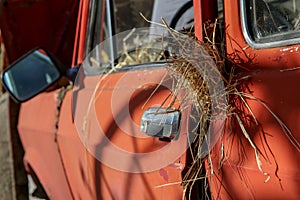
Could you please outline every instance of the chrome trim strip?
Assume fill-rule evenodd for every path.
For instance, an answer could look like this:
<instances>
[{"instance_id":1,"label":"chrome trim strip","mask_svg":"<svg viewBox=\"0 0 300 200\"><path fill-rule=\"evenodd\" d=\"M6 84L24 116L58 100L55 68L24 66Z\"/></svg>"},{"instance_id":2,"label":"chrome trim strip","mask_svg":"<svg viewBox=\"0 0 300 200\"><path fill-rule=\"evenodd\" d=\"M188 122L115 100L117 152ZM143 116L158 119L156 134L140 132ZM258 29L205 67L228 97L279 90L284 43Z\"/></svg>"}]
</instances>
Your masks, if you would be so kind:
<instances>
[{"instance_id":1,"label":"chrome trim strip","mask_svg":"<svg viewBox=\"0 0 300 200\"><path fill-rule=\"evenodd\" d=\"M107 14L108 26L109 37L107 38L113 37L113 30L111 18L112 14L110 9L111 7L111 5L110 0L106 0L106 10ZM113 44L113 40L110 40L111 45L110 52L109 52L111 57L109 58L114 58L114 49L112 49L116 46ZM111 65L112 69L114 67L114 63L112 62L111 61Z\"/></svg>"}]
</instances>

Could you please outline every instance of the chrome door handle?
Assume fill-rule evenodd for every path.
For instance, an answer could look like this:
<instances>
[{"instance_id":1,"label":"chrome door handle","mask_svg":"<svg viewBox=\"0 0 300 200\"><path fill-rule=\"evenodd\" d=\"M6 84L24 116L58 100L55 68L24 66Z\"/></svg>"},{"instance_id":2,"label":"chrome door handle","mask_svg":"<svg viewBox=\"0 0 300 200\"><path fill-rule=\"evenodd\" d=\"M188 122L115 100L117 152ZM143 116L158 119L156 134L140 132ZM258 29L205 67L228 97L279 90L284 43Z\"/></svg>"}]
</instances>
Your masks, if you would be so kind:
<instances>
[{"instance_id":1,"label":"chrome door handle","mask_svg":"<svg viewBox=\"0 0 300 200\"><path fill-rule=\"evenodd\" d=\"M170 109L158 107L151 107L145 111L141 119L140 130L145 133L149 136L155 137L159 137L161 139L167 139L174 140L178 139L180 130L180 119L181 115L180 111L173 108L168 108Z\"/></svg>"}]
</instances>

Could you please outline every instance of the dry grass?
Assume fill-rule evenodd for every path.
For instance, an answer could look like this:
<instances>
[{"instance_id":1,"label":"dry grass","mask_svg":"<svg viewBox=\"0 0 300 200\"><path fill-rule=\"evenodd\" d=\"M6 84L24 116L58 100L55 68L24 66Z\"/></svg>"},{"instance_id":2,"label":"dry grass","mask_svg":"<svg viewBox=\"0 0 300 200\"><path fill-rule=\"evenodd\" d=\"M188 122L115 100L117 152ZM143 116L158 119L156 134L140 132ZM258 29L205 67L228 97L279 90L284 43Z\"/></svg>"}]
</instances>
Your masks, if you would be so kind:
<instances>
[{"instance_id":1,"label":"dry grass","mask_svg":"<svg viewBox=\"0 0 300 200\"><path fill-rule=\"evenodd\" d=\"M182 51L177 55L171 58L173 62L167 66L167 70L170 76L177 80L171 95L166 98L171 98L176 99L179 92L183 90L186 91L186 96L181 100L179 109L183 111L191 104L194 111L190 117L191 123L196 124L197 125L188 134L197 135L190 147L192 162L184 176L181 184L182 184L184 193L183 198L185 197L192 198L192 194L193 186L200 180L207 185L207 175L203 175L204 161L204 157L208 149L203 148L203 143L207 143L207 135L209 131L209 123L221 118L226 119L229 109L225 101L220 101L224 103L213 105L219 98L228 99L228 91L232 91L230 80L222 75L225 71L224 59L220 55L214 43L215 42L200 43L192 36L188 38L178 37L178 33L167 27L171 33L172 37L176 37L176 40L181 47ZM221 90L213 91L214 87L213 85L217 85L220 80L225 82L227 88ZM213 116L212 109L213 106L217 106L218 109L222 111L219 116Z\"/></svg>"}]
</instances>

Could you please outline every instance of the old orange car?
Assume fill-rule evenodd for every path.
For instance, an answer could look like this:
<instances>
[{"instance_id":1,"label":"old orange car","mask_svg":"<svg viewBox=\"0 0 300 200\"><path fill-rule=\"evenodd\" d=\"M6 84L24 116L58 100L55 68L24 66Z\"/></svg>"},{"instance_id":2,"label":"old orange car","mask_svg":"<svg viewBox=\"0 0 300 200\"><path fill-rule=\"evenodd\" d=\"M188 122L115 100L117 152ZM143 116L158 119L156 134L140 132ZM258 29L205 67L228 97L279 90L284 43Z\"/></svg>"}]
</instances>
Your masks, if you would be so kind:
<instances>
[{"instance_id":1,"label":"old orange car","mask_svg":"<svg viewBox=\"0 0 300 200\"><path fill-rule=\"evenodd\" d=\"M50 7L59 9L58 20L49 9L51 16L39 13L49 25L45 25L42 20L38 21L40 27L32 32L22 30L19 34L15 25L34 27L21 21L23 14L34 8L46 9L50 1L33 1L25 10L21 10L24 1L7 1L3 8L3 18L15 17L14 23L2 21L1 29L9 60L14 63L2 73L2 81L14 100L22 103L18 123L19 134L25 151L24 164L28 173L35 177L41 197L53 199L236 199L300 199L300 173L298 167L300 163L300 128L299 123L300 105L298 88L300 71L299 51L300 35L299 0L218 0L170 1L104 1L83 0L63 3L55 0ZM147 60L126 62L125 58L132 58L145 49ZM195 78L189 79L183 66L193 67ZM197 92L203 92L194 100L204 106L198 109L193 99L185 100ZM28 23L33 17L29 14L23 20ZM196 88L201 85L209 89L205 92ZM57 20L57 28L52 24ZM149 45L150 38L155 41ZM141 27L148 27L147 32ZM157 30L155 25L163 28Z\"/></svg>"}]
</instances>

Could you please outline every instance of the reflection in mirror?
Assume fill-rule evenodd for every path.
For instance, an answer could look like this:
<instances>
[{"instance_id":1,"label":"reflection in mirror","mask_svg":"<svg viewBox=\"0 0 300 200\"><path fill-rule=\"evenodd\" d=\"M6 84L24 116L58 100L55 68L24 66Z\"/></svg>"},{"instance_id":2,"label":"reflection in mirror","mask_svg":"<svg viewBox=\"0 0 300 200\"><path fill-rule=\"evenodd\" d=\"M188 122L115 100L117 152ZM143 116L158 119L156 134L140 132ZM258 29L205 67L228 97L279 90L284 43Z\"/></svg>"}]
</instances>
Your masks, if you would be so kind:
<instances>
[{"instance_id":1,"label":"reflection in mirror","mask_svg":"<svg viewBox=\"0 0 300 200\"><path fill-rule=\"evenodd\" d=\"M35 49L22 58L3 72L2 81L6 88L15 99L20 102L26 101L39 93L44 90L51 85L60 78L60 72L56 64L47 53L44 49Z\"/></svg>"}]
</instances>

